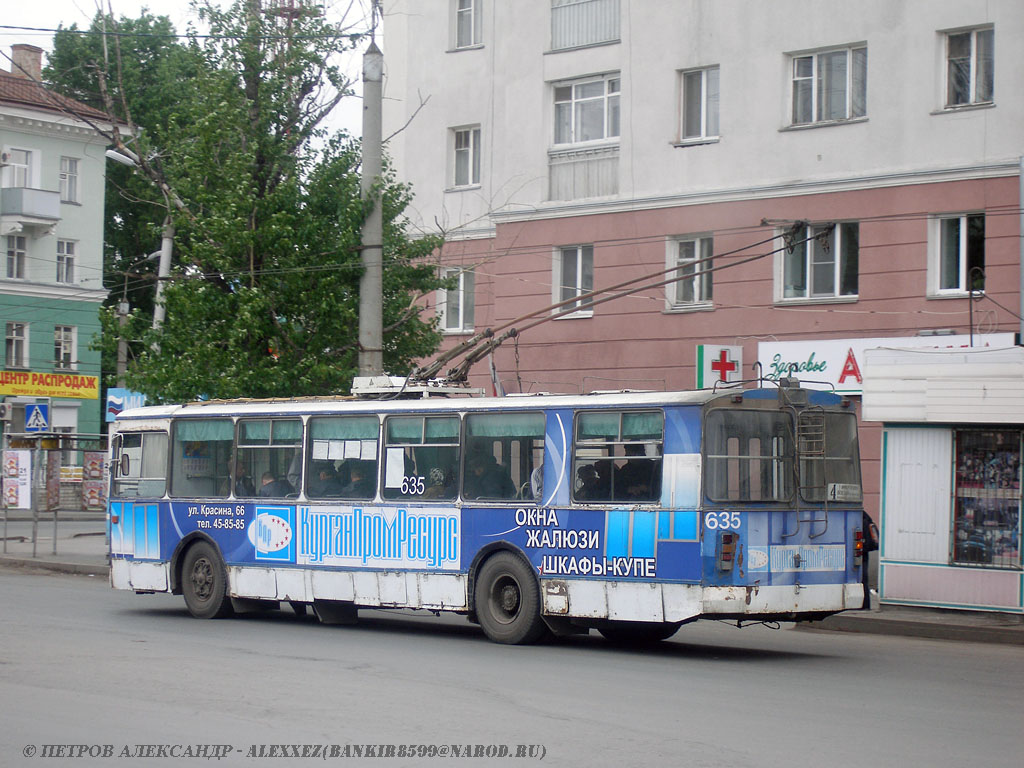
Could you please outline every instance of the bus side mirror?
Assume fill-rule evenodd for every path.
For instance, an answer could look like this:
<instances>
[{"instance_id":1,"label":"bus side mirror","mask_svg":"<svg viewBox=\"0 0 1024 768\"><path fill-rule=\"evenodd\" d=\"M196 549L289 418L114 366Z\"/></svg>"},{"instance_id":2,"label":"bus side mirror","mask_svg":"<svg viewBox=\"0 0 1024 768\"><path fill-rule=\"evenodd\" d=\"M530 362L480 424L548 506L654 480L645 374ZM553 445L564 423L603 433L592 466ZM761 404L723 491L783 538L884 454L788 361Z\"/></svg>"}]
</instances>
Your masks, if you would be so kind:
<instances>
[{"instance_id":1,"label":"bus side mirror","mask_svg":"<svg viewBox=\"0 0 1024 768\"><path fill-rule=\"evenodd\" d=\"M122 476L129 476L130 458L128 454L122 454L120 459L119 474Z\"/></svg>"}]
</instances>

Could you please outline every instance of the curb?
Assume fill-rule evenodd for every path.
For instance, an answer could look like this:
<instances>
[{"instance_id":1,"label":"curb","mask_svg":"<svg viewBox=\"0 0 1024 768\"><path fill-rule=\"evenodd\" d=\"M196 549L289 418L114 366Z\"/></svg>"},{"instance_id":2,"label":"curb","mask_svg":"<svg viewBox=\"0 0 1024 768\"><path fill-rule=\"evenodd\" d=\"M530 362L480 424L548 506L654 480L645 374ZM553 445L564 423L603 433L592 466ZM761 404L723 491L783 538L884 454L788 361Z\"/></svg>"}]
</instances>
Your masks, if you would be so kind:
<instances>
[{"instance_id":1,"label":"curb","mask_svg":"<svg viewBox=\"0 0 1024 768\"><path fill-rule=\"evenodd\" d=\"M109 573L109 566L105 564L101 566L93 564L48 560L7 555L0 555L0 567L5 567L29 570L42 570L69 574L107 577Z\"/></svg>"},{"instance_id":2,"label":"curb","mask_svg":"<svg viewBox=\"0 0 1024 768\"><path fill-rule=\"evenodd\" d=\"M797 626L802 629L814 631L836 631L869 634L890 635L967 642L1016 645L1024 645L1024 627L967 624L950 622L920 621L902 618L885 618L869 615L845 615L839 614L820 621Z\"/></svg>"}]
</instances>

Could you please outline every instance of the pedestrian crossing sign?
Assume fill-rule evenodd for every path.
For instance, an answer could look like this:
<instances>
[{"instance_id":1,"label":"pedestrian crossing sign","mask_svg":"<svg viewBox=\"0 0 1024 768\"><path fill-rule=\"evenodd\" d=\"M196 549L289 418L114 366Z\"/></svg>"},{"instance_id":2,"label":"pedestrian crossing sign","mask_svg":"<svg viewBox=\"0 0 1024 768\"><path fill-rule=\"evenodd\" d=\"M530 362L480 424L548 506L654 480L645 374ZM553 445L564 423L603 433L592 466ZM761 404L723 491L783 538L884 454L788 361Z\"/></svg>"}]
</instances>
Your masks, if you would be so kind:
<instances>
[{"instance_id":1,"label":"pedestrian crossing sign","mask_svg":"<svg viewBox=\"0 0 1024 768\"><path fill-rule=\"evenodd\" d=\"M32 404L26 405L25 412L26 417L25 432L45 432L49 430L48 404Z\"/></svg>"}]
</instances>

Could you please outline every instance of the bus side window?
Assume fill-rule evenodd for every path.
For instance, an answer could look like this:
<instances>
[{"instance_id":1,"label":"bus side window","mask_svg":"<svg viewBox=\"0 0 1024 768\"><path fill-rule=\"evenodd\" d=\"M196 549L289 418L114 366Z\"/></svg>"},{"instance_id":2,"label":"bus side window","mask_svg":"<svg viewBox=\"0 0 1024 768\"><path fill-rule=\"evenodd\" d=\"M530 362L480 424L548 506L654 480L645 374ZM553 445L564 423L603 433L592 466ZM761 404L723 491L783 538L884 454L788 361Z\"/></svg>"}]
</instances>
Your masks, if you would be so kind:
<instances>
[{"instance_id":1,"label":"bus side window","mask_svg":"<svg viewBox=\"0 0 1024 768\"><path fill-rule=\"evenodd\" d=\"M470 414L466 416L466 469L463 476L463 499L493 500L509 502L537 502L542 491L543 479L542 474L545 418L543 413L502 413Z\"/></svg>"},{"instance_id":2,"label":"bus side window","mask_svg":"<svg viewBox=\"0 0 1024 768\"><path fill-rule=\"evenodd\" d=\"M171 496L176 497L200 497L227 498L231 489L229 477L234 439L234 425L231 419L177 419L172 427L171 470Z\"/></svg>"},{"instance_id":3,"label":"bus side window","mask_svg":"<svg viewBox=\"0 0 1024 768\"><path fill-rule=\"evenodd\" d=\"M306 494L310 499L333 498L368 500L376 497L380 423L376 416L353 416L349 417L314 417L309 420L309 434L306 477Z\"/></svg>"},{"instance_id":4,"label":"bus side window","mask_svg":"<svg viewBox=\"0 0 1024 768\"><path fill-rule=\"evenodd\" d=\"M255 496L271 498L287 498L298 494L297 484L301 473L301 456L302 424L300 419L254 419L238 421L238 446L235 458L243 471L236 476L234 492L236 496Z\"/></svg>"},{"instance_id":5,"label":"bus side window","mask_svg":"<svg viewBox=\"0 0 1024 768\"><path fill-rule=\"evenodd\" d=\"M385 421L385 462L382 494L385 499L407 499L452 500L456 497L458 486L459 454L459 416L393 416Z\"/></svg>"},{"instance_id":6,"label":"bus side window","mask_svg":"<svg viewBox=\"0 0 1024 768\"><path fill-rule=\"evenodd\" d=\"M574 446L574 483L573 498L578 501L593 502L621 501L631 503L656 503L661 497L661 489L664 417L662 411L593 411L577 413Z\"/></svg>"},{"instance_id":7,"label":"bus side window","mask_svg":"<svg viewBox=\"0 0 1024 768\"><path fill-rule=\"evenodd\" d=\"M123 498L160 498L164 496L166 488L167 456L167 434L163 432L119 433L114 465L115 475L113 482L112 495Z\"/></svg>"}]
</instances>

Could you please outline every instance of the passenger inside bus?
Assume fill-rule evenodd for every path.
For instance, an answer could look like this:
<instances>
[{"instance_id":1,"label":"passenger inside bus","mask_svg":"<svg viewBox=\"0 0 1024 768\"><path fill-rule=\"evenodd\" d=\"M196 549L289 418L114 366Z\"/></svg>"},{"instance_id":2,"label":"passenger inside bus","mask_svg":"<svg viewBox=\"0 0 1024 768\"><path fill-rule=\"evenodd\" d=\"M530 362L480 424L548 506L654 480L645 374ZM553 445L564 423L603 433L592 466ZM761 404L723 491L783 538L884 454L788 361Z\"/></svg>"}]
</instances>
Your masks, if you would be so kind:
<instances>
[{"instance_id":1,"label":"passenger inside bus","mask_svg":"<svg viewBox=\"0 0 1024 768\"><path fill-rule=\"evenodd\" d=\"M353 459L345 462L350 479L340 487L339 495L345 498L366 499L374 498L375 492L375 466L373 462Z\"/></svg>"},{"instance_id":2,"label":"passenger inside bus","mask_svg":"<svg viewBox=\"0 0 1024 768\"><path fill-rule=\"evenodd\" d=\"M331 462L318 462L315 468L316 476L310 476L307 492L311 498L319 498L336 496L340 495L342 484Z\"/></svg>"},{"instance_id":3,"label":"passenger inside bus","mask_svg":"<svg viewBox=\"0 0 1024 768\"><path fill-rule=\"evenodd\" d=\"M250 497L255 496L255 490L252 478L248 475L242 462L236 458L232 458L228 464L229 477L225 482L222 488L222 495L227 497L229 488L233 488L235 497Z\"/></svg>"},{"instance_id":4,"label":"passenger inside bus","mask_svg":"<svg viewBox=\"0 0 1024 768\"><path fill-rule=\"evenodd\" d=\"M625 445L625 453L629 457L623 465L615 470L614 483L616 500L655 500L660 494L660 474L654 470L661 468L659 463L646 456L644 445L637 443Z\"/></svg>"},{"instance_id":5,"label":"passenger inside bus","mask_svg":"<svg viewBox=\"0 0 1024 768\"><path fill-rule=\"evenodd\" d=\"M261 481L261 486L258 493L259 497L274 498L284 498L294 493L292 486L286 480L278 479L269 471L262 474Z\"/></svg>"},{"instance_id":6,"label":"passenger inside bus","mask_svg":"<svg viewBox=\"0 0 1024 768\"><path fill-rule=\"evenodd\" d=\"M488 499L511 500L516 498L516 489L507 470L497 464L493 456L485 452L477 451L469 456L467 463L467 471L464 484L464 497L470 499Z\"/></svg>"}]
</instances>

